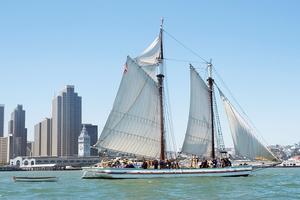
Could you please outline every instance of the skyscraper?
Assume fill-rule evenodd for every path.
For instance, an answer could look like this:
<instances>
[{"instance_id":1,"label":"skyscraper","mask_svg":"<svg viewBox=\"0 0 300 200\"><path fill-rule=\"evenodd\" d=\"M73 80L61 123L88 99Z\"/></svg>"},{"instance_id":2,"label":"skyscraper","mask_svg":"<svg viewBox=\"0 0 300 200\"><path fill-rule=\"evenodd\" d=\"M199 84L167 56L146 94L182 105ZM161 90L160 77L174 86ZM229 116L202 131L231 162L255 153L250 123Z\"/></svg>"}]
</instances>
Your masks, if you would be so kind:
<instances>
[{"instance_id":1,"label":"skyscraper","mask_svg":"<svg viewBox=\"0 0 300 200\"><path fill-rule=\"evenodd\" d=\"M63 91L58 96L53 99L52 104L52 156L73 156L78 154L78 137L81 131L81 98L78 94L74 92L74 86L67 85Z\"/></svg>"},{"instance_id":2,"label":"skyscraper","mask_svg":"<svg viewBox=\"0 0 300 200\"><path fill-rule=\"evenodd\" d=\"M7 164L8 160L7 157L8 155L7 150L8 152L8 137L0 137L0 165L2 165Z\"/></svg>"},{"instance_id":3,"label":"skyscraper","mask_svg":"<svg viewBox=\"0 0 300 200\"><path fill-rule=\"evenodd\" d=\"M4 135L4 105L0 104L0 137L3 137Z\"/></svg>"},{"instance_id":4,"label":"skyscraper","mask_svg":"<svg viewBox=\"0 0 300 200\"><path fill-rule=\"evenodd\" d=\"M13 149L12 147L13 152L12 153L13 157L20 156L26 156L27 140L27 130L25 127L25 110L23 110L23 106L21 105L17 105L17 107L11 114L11 119L9 122L9 135L10 133L13 137Z\"/></svg>"},{"instance_id":5,"label":"skyscraper","mask_svg":"<svg viewBox=\"0 0 300 200\"><path fill-rule=\"evenodd\" d=\"M47 118L41 122L41 156L50 156L51 154L51 132L52 126L51 128L52 123L51 122L52 120L48 118Z\"/></svg>"},{"instance_id":6,"label":"skyscraper","mask_svg":"<svg viewBox=\"0 0 300 200\"><path fill-rule=\"evenodd\" d=\"M51 154L51 119L47 118L44 119L44 120L39 123L35 125L34 130L34 153L33 151L34 156L50 156Z\"/></svg>"},{"instance_id":7,"label":"skyscraper","mask_svg":"<svg viewBox=\"0 0 300 200\"><path fill-rule=\"evenodd\" d=\"M41 154L41 123L39 123L35 125L34 128L34 147L33 156L40 156Z\"/></svg>"},{"instance_id":8,"label":"skyscraper","mask_svg":"<svg viewBox=\"0 0 300 200\"><path fill-rule=\"evenodd\" d=\"M98 139L98 127L97 125L87 124L82 124L82 129L85 126L87 133L90 137L90 146L92 146L96 144ZM97 156L98 154L98 150L96 149L91 148L91 152L90 155L93 156Z\"/></svg>"}]
</instances>

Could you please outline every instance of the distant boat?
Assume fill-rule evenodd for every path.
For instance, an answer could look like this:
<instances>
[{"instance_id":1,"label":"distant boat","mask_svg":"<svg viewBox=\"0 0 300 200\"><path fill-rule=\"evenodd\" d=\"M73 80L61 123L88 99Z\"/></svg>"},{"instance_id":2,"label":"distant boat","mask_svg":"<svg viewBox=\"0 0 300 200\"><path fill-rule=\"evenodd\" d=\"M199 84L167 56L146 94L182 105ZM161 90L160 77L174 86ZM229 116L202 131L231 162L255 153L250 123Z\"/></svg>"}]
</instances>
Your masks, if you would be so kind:
<instances>
[{"instance_id":1,"label":"distant boat","mask_svg":"<svg viewBox=\"0 0 300 200\"><path fill-rule=\"evenodd\" d=\"M277 165L277 167L300 167L300 156L295 156L291 158L282 162L281 164Z\"/></svg>"},{"instance_id":2,"label":"distant boat","mask_svg":"<svg viewBox=\"0 0 300 200\"><path fill-rule=\"evenodd\" d=\"M166 147L167 143L166 138L166 120L164 81L165 76L164 71L163 38L163 28L161 24L160 34L148 48L139 56L135 58L128 57L124 69L122 80L111 112L99 139L96 145L99 149L104 149L109 151L125 153L153 160L166 161L168 158ZM207 61L208 73L207 84L201 77L194 67L190 64L190 108L188 125L182 149L183 154L200 158L214 160L225 152L225 147L216 144L222 143L216 129L218 116L217 112L214 86L218 87L212 77L212 63ZM252 173L253 167L249 166L223 167L217 167L204 169L196 168L165 169L111 168L92 167L88 168L83 168L84 172L82 178L146 178L210 176L247 176ZM268 160L278 160L266 146L265 146L254 136L253 132L248 123L239 113L224 95L222 91L218 88L228 119L236 153L248 159L253 160L259 159ZM216 148L220 151L216 153Z\"/></svg>"},{"instance_id":3,"label":"distant boat","mask_svg":"<svg viewBox=\"0 0 300 200\"><path fill-rule=\"evenodd\" d=\"M54 182L58 181L58 178L56 177L34 177L36 176L30 177L29 176L23 177L19 177L13 176L13 181L16 182Z\"/></svg>"},{"instance_id":4,"label":"distant boat","mask_svg":"<svg viewBox=\"0 0 300 200\"><path fill-rule=\"evenodd\" d=\"M74 166L76 167L72 166L67 166L66 165L65 170L80 170L83 169L79 166Z\"/></svg>"}]
</instances>

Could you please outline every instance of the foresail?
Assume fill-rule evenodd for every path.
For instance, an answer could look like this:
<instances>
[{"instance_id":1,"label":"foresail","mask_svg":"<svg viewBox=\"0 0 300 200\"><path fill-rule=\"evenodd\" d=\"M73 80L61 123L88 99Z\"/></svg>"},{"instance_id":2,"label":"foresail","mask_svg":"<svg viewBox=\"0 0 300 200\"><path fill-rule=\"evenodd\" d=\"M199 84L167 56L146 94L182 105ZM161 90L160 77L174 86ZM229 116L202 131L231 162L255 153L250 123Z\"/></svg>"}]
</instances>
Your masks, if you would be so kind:
<instances>
[{"instance_id":1,"label":"foresail","mask_svg":"<svg viewBox=\"0 0 300 200\"><path fill-rule=\"evenodd\" d=\"M210 157L212 149L212 137L211 116L209 96L209 89L205 83L193 67L191 67L190 74L190 107L188 124L184 142L182 149L182 152L189 154L197 155L203 157Z\"/></svg>"},{"instance_id":2,"label":"foresail","mask_svg":"<svg viewBox=\"0 0 300 200\"><path fill-rule=\"evenodd\" d=\"M139 56L135 58L136 63L144 69L146 73L150 76L156 81L158 79L156 78L157 72L157 66L159 63L159 58L161 50L161 41L160 37L157 37L148 48L145 49L143 53Z\"/></svg>"},{"instance_id":3,"label":"foresail","mask_svg":"<svg viewBox=\"0 0 300 200\"><path fill-rule=\"evenodd\" d=\"M157 84L135 61L128 57L127 59L126 66L120 86L111 112L97 144L101 148L143 156L155 158L159 157L160 151L159 144L160 146L160 137L159 96Z\"/></svg>"},{"instance_id":4,"label":"foresail","mask_svg":"<svg viewBox=\"0 0 300 200\"><path fill-rule=\"evenodd\" d=\"M220 90L220 92L221 98L224 104L225 109L226 113L228 119L233 140L235 149L237 155L242 156L248 159L255 160L275 160L277 159L268 148L261 143L255 136L252 129L251 128L247 123L241 116Z\"/></svg>"}]
</instances>

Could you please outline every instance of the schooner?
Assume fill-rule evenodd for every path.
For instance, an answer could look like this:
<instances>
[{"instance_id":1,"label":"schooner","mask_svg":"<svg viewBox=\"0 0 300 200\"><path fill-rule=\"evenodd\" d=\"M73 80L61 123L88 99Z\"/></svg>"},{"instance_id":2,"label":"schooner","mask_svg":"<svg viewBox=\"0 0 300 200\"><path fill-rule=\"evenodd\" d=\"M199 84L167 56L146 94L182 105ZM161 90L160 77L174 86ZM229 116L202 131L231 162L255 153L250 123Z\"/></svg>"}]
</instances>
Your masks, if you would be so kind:
<instances>
[{"instance_id":1,"label":"schooner","mask_svg":"<svg viewBox=\"0 0 300 200\"><path fill-rule=\"evenodd\" d=\"M162 22L159 35L149 47L139 56L135 58L127 57L123 76L111 111L96 146L100 149L104 149L115 152L121 152L141 157L163 161L167 159L166 146L166 141L164 83L164 56L163 35L164 31ZM214 89L215 83L212 77L212 63L208 61L208 77L206 83L201 77L194 67L190 64L190 107L188 123L185 137L181 153L186 155L195 156L208 159L216 159L215 124L214 96L215 92ZM164 169L119 168L88 167L83 169L84 171L82 178L150 178L173 177L214 176L247 176L251 174L253 170L252 166L232 166L220 168L186 168ZM248 159L254 160L260 158L268 160L276 160L276 158L267 147L262 144L254 134L252 129L248 123L226 97L221 90L217 87L225 108L226 113L230 127L236 153Z\"/></svg>"}]
</instances>

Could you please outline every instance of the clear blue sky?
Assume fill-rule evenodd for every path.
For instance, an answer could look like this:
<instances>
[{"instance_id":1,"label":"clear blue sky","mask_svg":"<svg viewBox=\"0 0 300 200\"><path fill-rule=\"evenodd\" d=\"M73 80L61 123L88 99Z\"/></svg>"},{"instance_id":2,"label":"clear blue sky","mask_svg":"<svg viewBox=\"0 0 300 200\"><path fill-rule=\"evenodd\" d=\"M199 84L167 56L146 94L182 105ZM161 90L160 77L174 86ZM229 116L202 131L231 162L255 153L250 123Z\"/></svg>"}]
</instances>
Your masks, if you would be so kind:
<instances>
[{"instance_id":1,"label":"clear blue sky","mask_svg":"<svg viewBox=\"0 0 300 200\"><path fill-rule=\"evenodd\" d=\"M5 104L5 129L7 133L7 122L11 113L17 104L23 104L26 114L26 123L29 133L28 139L33 140L33 126L44 118L51 116L51 99L67 84L75 84L75 89L83 99L83 122L98 124L100 133L111 109L121 78L123 65L127 55L136 56L152 41L159 31L160 17L164 16L166 30L206 59L212 58L217 70L254 123L269 144L290 144L300 141L299 121L300 49L300 23L299 1L163 1L79 1L73 0L29 1L0 1L0 104ZM179 147L182 143L188 117L189 99L189 80L188 63L167 62L169 87L175 134ZM170 58L200 60L181 47L167 35L165 41L165 57ZM227 147L232 145L228 131L228 127L224 124L223 131Z\"/></svg>"}]
</instances>

